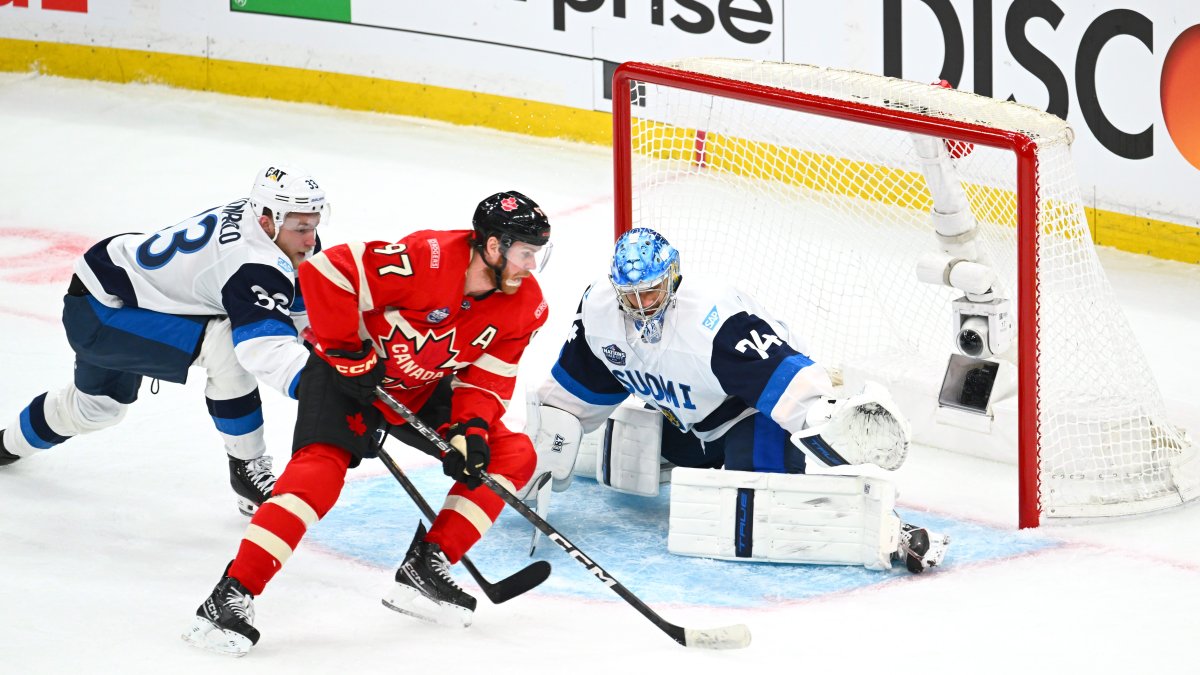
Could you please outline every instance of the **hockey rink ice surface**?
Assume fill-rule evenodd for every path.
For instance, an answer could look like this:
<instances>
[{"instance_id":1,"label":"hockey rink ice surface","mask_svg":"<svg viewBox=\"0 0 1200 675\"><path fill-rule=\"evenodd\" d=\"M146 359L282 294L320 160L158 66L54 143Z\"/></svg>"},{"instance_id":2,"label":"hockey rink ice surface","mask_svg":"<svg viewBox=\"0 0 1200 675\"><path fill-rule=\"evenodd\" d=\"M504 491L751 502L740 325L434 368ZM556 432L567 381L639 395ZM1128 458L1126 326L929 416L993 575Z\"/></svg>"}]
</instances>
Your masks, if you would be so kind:
<instances>
[{"instance_id":1,"label":"hockey rink ice surface","mask_svg":"<svg viewBox=\"0 0 1200 675\"><path fill-rule=\"evenodd\" d=\"M697 629L746 622L754 643L745 651L713 652L681 648L544 538L535 556L554 565L552 578L534 592L498 606L481 599L472 627L461 631L422 623L385 609L379 601L416 527L417 511L379 462L352 471L339 505L317 526L255 604L262 640L245 659L235 660L190 648L178 637L238 546L247 520L237 513L222 446L205 410L202 373L196 370L189 385L146 386L122 424L0 469L0 673L424 673L433 672L726 673L731 672L1200 673L1200 505L1146 516L1016 531L1016 467L915 446L896 478L903 518L949 533L953 540L944 566L922 576L852 568L733 563L677 557L665 552L667 500L617 495L584 478L556 498L549 521L670 622ZM70 381L72 359L58 317L72 262L87 246L112 233L155 230L247 193L255 170L282 159L305 164L323 184L334 206L332 221L320 228L324 243L395 238L419 228L467 228L476 202L499 189L520 189L546 208L554 227L554 259L540 279L551 308L550 322L525 353L519 390L546 377L585 285L605 272L613 222L610 154L607 149L400 118L133 85L129 86L0 73L0 424L7 425L35 395ZM1200 435L1200 268L1102 249L1101 258L1154 370L1175 422ZM470 557L493 582L526 564L531 527L508 510ZM263 388L268 444L279 472L289 455L294 403ZM390 450L434 505L449 484L432 460L392 442ZM516 401L510 415L519 426L524 407ZM473 589L466 571L456 568L457 579Z\"/></svg>"}]
</instances>

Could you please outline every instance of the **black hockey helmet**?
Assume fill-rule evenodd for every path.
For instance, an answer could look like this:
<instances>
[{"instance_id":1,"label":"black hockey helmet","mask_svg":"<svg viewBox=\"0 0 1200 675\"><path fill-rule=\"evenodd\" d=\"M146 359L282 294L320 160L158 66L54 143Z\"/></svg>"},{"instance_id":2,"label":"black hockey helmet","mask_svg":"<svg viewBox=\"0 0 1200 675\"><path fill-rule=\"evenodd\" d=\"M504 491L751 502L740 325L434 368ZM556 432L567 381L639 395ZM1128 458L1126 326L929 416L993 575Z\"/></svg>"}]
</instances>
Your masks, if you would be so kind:
<instances>
[{"instance_id":1,"label":"black hockey helmet","mask_svg":"<svg viewBox=\"0 0 1200 675\"><path fill-rule=\"evenodd\" d=\"M544 212L535 202L519 192L511 190L494 194L481 201L477 207L473 219L473 226L476 234L475 245L481 249L485 246L488 238L494 236L500 240L502 250L507 250L513 243L518 241L541 247L550 241L550 224Z\"/></svg>"}]
</instances>

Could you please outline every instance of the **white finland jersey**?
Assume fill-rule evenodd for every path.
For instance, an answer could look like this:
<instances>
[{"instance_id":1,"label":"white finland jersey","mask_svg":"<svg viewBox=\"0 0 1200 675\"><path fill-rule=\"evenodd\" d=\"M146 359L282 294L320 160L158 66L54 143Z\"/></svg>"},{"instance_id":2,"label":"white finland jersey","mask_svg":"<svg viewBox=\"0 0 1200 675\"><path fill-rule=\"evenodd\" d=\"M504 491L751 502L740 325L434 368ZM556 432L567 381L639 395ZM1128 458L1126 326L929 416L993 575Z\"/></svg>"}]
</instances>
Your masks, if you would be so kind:
<instances>
[{"instance_id":1,"label":"white finland jersey","mask_svg":"<svg viewBox=\"0 0 1200 675\"><path fill-rule=\"evenodd\" d=\"M597 428L630 393L661 411L672 424L705 440L719 438L736 422L757 410L766 413L789 433L802 429L808 407L819 397L832 395L834 389L826 371L810 359L785 325L771 317L755 300L729 286L687 279L682 282L672 305L666 309L661 341L651 344L641 341L632 320L620 310L614 290L606 277L592 285L584 294L569 335L549 378L539 391L539 402L576 414L587 431Z\"/></svg>"},{"instance_id":2,"label":"white finland jersey","mask_svg":"<svg viewBox=\"0 0 1200 675\"><path fill-rule=\"evenodd\" d=\"M308 358L308 352L297 340L298 329L307 322L302 300L295 289L295 270L286 256L260 228L245 198L216 207L155 233L121 234L96 244L77 261L73 270L96 299L109 307L131 306L173 315L229 317L237 362L263 382L294 398L300 372Z\"/></svg>"}]
</instances>

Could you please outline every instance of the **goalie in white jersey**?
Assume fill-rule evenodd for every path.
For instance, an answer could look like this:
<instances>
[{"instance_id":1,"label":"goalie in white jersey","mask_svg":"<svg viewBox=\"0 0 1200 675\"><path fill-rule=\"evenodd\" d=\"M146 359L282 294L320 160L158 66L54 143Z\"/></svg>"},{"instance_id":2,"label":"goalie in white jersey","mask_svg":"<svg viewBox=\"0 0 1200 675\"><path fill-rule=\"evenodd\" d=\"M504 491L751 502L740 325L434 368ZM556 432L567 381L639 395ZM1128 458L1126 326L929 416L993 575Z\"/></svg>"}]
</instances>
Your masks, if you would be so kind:
<instances>
[{"instance_id":1,"label":"goalie in white jersey","mask_svg":"<svg viewBox=\"0 0 1200 675\"><path fill-rule=\"evenodd\" d=\"M871 463L892 471L902 464L908 449L909 427L881 386L871 384L859 395L838 401L828 372L806 355L802 342L747 295L729 286L690 279L682 284L679 253L655 231L638 227L618 239L610 275L585 290L570 334L548 379L540 388L530 410L528 432L534 439L540 463L524 497L535 496L543 513L548 509L550 490L566 490L573 472L593 469L574 466L585 433L604 426L602 447L595 457L595 476L602 485L633 494L655 495L669 468L672 486L669 550L685 555L784 562L862 564L879 570L902 558L913 573L940 563L949 539L900 522L894 511L895 490L890 481L862 476L804 475L807 458L831 467Z\"/></svg>"},{"instance_id":2,"label":"goalie in white jersey","mask_svg":"<svg viewBox=\"0 0 1200 675\"><path fill-rule=\"evenodd\" d=\"M38 395L0 435L0 465L9 464L79 435L117 424L136 399L143 376L183 384L192 365L207 369L206 403L229 457L230 479L242 512L249 516L270 494L275 481L265 449L258 379L293 398L309 352L296 337L306 325L303 303L295 285L296 266L319 247L315 228L329 218L324 189L301 167L268 166L257 174L250 196L213 208L153 234L120 234L97 243L78 260L64 302L63 321L69 343L76 354L73 384Z\"/></svg>"}]
</instances>

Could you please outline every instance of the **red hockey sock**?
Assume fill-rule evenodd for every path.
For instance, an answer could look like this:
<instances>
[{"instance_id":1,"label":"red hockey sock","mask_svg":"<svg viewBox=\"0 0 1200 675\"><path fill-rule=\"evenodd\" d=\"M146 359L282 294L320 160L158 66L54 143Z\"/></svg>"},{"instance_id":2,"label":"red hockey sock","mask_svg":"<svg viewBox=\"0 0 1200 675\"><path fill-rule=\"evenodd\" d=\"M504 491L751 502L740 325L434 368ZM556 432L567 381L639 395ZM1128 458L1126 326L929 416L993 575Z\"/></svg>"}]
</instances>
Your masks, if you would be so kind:
<instances>
[{"instance_id":1,"label":"red hockey sock","mask_svg":"<svg viewBox=\"0 0 1200 675\"><path fill-rule=\"evenodd\" d=\"M255 596L261 594L265 586L291 555L309 527L326 514L336 502L343 486L351 455L338 447L326 444L312 444L296 452L277 481L271 498L258 509L244 535L238 553L226 574L240 581Z\"/></svg>"}]
</instances>

